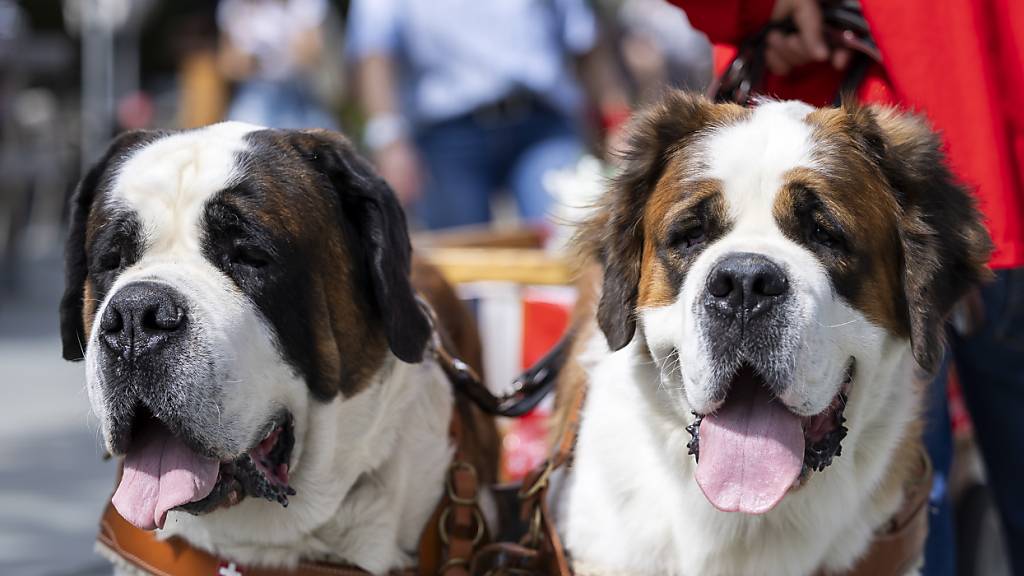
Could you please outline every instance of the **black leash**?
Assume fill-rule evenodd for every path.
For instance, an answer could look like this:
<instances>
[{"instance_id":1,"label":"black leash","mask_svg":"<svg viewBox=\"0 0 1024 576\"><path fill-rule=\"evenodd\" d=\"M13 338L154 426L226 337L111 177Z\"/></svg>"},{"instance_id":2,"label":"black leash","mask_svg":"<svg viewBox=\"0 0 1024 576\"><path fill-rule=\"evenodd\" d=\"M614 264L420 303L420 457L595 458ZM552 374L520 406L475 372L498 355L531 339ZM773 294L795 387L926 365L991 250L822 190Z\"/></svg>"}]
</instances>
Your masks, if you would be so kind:
<instances>
[{"instance_id":1,"label":"black leash","mask_svg":"<svg viewBox=\"0 0 1024 576\"><path fill-rule=\"evenodd\" d=\"M835 101L837 106L845 95L854 92L863 80L872 63L881 63L881 54L871 35L868 24L862 13L859 2L855 0L845 0L838 3L824 4L822 9L827 41L834 47L847 48L855 54L848 68ZM798 33L797 27L791 18L768 24L755 34L742 42L738 48L737 54L721 76L714 80L708 90L708 96L717 102L731 102L749 106L762 85L766 65L764 56L768 34L777 31L787 35Z\"/></svg>"},{"instance_id":2,"label":"black leash","mask_svg":"<svg viewBox=\"0 0 1024 576\"><path fill-rule=\"evenodd\" d=\"M431 323L433 336L431 350L452 384L456 392L469 399L487 414L514 418L525 415L553 390L560 370L567 360L572 338L572 331L567 332L554 347L539 361L513 381L513 390L508 394L497 396L488 389L474 369L452 352L453 348L447 343L444 334L440 329L436 314L427 301L422 296L416 295L419 305Z\"/></svg>"}]
</instances>

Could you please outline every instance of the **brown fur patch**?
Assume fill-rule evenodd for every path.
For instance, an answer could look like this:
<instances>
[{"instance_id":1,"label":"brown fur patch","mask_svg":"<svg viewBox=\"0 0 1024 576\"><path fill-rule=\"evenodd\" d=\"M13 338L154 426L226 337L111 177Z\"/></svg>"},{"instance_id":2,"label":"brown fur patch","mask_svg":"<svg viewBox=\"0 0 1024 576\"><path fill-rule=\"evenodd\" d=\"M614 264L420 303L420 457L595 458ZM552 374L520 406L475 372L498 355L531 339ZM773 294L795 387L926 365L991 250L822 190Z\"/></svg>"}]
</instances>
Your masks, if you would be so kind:
<instances>
[{"instance_id":1,"label":"brown fur patch","mask_svg":"<svg viewBox=\"0 0 1024 576\"><path fill-rule=\"evenodd\" d=\"M83 295L83 318L84 334L88 337L91 333L96 312L99 303L97 299L93 283L91 279L87 278L84 284ZM81 345L84 349L85 343L82 341Z\"/></svg>"},{"instance_id":2,"label":"brown fur patch","mask_svg":"<svg viewBox=\"0 0 1024 576\"><path fill-rule=\"evenodd\" d=\"M720 183L715 180L684 181L684 175L688 173L692 161L681 154L677 154L656 187L645 209L644 245L637 308L665 306L674 303L687 272L699 253L699 249L687 251L674 244L674 238L681 228L697 226L703 230L706 244L727 227L725 206Z\"/></svg>"},{"instance_id":3,"label":"brown fur patch","mask_svg":"<svg viewBox=\"0 0 1024 576\"><path fill-rule=\"evenodd\" d=\"M822 171L805 168L792 169L784 177L784 182L773 208L775 218L785 234L795 241L806 244L810 226L836 226L842 231L846 254L821 253L819 258L828 270L836 290L870 320L894 334L906 337L909 333L902 285L898 230L899 207L875 170L865 163L850 161L828 163ZM818 203L816 210L809 206ZM804 209L813 212L804 215Z\"/></svg>"}]
</instances>

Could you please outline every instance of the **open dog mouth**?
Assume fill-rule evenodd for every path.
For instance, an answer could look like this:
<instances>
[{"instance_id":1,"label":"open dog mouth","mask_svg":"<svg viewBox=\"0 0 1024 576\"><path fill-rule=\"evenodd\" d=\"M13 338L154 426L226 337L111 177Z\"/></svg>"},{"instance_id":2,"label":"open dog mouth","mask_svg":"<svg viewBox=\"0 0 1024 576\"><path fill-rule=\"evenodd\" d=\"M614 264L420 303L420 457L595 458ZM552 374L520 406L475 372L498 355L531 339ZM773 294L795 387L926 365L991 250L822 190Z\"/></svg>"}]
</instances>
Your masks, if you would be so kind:
<instances>
[{"instance_id":1,"label":"open dog mouth","mask_svg":"<svg viewBox=\"0 0 1024 576\"><path fill-rule=\"evenodd\" d=\"M289 485L289 462L294 443L294 426L291 414L283 413L268 422L259 442L234 460L217 460L201 453L173 433L147 410L141 408L132 425L132 438L124 459L123 473L112 499L113 505L125 519L140 529L149 530L163 527L168 511L177 509L197 514L235 505L247 496L263 498L288 506L288 496L296 495Z\"/></svg>"},{"instance_id":2,"label":"open dog mouth","mask_svg":"<svg viewBox=\"0 0 1024 576\"><path fill-rule=\"evenodd\" d=\"M838 391L827 408L814 416L801 416L794 413L774 396L754 369L744 366L734 375L724 404L715 412L708 414L695 414L695 421L686 429L692 436L687 446L697 463L695 479L708 500L718 509L729 512L738 511L753 514L765 513L775 507L790 489L802 485L812 472L824 470L841 452L841 443L846 434L844 412L856 365L851 357Z\"/></svg>"}]
</instances>

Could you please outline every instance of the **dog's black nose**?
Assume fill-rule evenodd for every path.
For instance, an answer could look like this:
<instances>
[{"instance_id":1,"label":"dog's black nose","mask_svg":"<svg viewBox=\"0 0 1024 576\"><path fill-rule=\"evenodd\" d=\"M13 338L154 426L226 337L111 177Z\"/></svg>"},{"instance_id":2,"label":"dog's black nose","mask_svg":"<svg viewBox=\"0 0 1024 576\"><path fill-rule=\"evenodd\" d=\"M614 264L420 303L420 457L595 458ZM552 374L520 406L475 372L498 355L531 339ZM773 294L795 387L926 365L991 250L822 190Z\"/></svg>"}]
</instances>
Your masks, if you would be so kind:
<instances>
[{"instance_id":1,"label":"dog's black nose","mask_svg":"<svg viewBox=\"0 0 1024 576\"><path fill-rule=\"evenodd\" d=\"M186 312L180 295L168 286L152 282L137 282L126 285L115 294L107 305L100 322L100 337L111 351L125 358L134 358L157 350L179 333L186 322Z\"/></svg>"},{"instance_id":2,"label":"dog's black nose","mask_svg":"<svg viewBox=\"0 0 1024 576\"><path fill-rule=\"evenodd\" d=\"M783 269L765 256L751 253L737 253L725 257L714 266L707 279L708 305L721 312L741 317L745 320L749 320L763 313L785 297L789 290L788 279Z\"/></svg>"}]
</instances>

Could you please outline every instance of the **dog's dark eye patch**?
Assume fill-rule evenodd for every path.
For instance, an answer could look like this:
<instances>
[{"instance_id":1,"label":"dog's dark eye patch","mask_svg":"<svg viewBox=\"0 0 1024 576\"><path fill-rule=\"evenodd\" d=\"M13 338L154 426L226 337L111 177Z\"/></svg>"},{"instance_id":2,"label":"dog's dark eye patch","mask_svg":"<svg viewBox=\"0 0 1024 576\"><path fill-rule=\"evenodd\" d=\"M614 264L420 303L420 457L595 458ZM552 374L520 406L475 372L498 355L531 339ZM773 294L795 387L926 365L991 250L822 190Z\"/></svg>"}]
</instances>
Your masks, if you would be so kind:
<instances>
[{"instance_id":1,"label":"dog's dark eye patch","mask_svg":"<svg viewBox=\"0 0 1024 576\"><path fill-rule=\"evenodd\" d=\"M666 246L681 252L685 255L721 236L725 226L720 196L715 195L703 198L692 207L684 210L671 220L665 239Z\"/></svg>"},{"instance_id":2,"label":"dog's dark eye patch","mask_svg":"<svg viewBox=\"0 0 1024 576\"><path fill-rule=\"evenodd\" d=\"M277 337L277 341L290 364L313 385L319 384L314 355L316 343L308 321L300 311L308 309L306 299L310 293L310 268L307 255L299 248L299 240L289 237L282 227L267 225L268 211L260 205L267 199L253 187L237 187L221 192L208 202L201 223L203 232L202 247L204 257L231 279L267 320Z\"/></svg>"},{"instance_id":3,"label":"dog's dark eye patch","mask_svg":"<svg viewBox=\"0 0 1024 576\"><path fill-rule=\"evenodd\" d=\"M276 237L254 217L244 215L244 209L223 200L216 199L207 205L204 217L204 253L207 258L237 282L250 284L258 282L263 274L272 272L275 266L281 258L282 247L286 242Z\"/></svg>"},{"instance_id":4,"label":"dog's dark eye patch","mask_svg":"<svg viewBox=\"0 0 1024 576\"><path fill-rule=\"evenodd\" d=\"M119 212L110 215L105 223L99 227L93 238L88 251L88 272L95 288L95 297L101 301L122 271L138 261L144 246L144 240L139 222L132 212Z\"/></svg>"},{"instance_id":5,"label":"dog's dark eye patch","mask_svg":"<svg viewBox=\"0 0 1024 576\"><path fill-rule=\"evenodd\" d=\"M811 187L801 184L795 184L788 190L791 196L792 214L797 230L791 224L787 233L820 256L844 256L850 252L849 234L840 221L830 210L819 194Z\"/></svg>"},{"instance_id":6,"label":"dog's dark eye patch","mask_svg":"<svg viewBox=\"0 0 1024 576\"><path fill-rule=\"evenodd\" d=\"M775 217L782 231L787 237L813 253L827 270L835 292L848 302L856 302L864 287L865 279L870 277L869 270L872 260L862 246L864 241L852 228L854 215L837 213L835 204L828 201L838 193L821 187L828 186L828 182L808 183L801 178L790 183L781 192L775 207Z\"/></svg>"}]
</instances>

